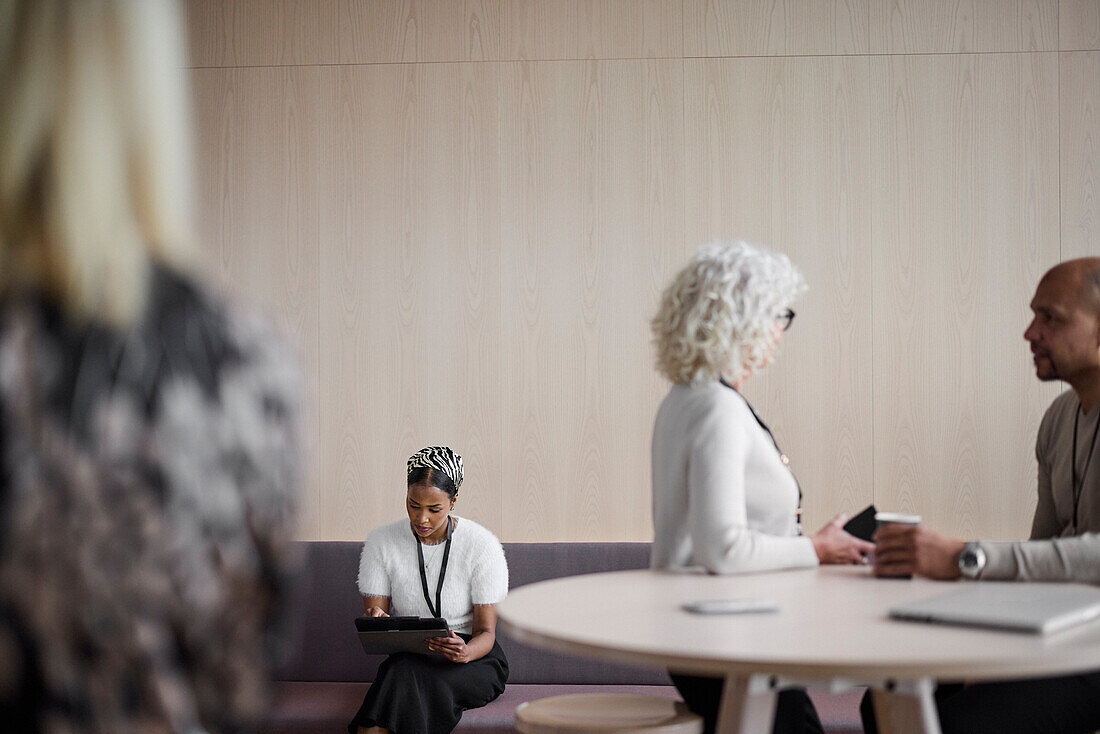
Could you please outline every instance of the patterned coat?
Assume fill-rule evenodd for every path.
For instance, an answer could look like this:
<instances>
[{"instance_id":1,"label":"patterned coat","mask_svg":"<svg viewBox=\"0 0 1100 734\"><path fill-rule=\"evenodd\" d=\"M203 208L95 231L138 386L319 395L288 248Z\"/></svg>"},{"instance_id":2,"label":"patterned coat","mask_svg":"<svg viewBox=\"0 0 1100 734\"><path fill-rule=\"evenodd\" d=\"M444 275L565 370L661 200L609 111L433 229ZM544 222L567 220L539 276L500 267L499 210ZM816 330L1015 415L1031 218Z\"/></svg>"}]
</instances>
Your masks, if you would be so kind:
<instances>
[{"instance_id":1,"label":"patterned coat","mask_svg":"<svg viewBox=\"0 0 1100 734\"><path fill-rule=\"evenodd\" d=\"M286 580L298 468L299 379L295 363L263 324L223 305L176 272L154 266L149 301L140 322L126 332L93 324L74 325L43 298L12 298L0 305L0 727L5 731L82 732L165 732L240 731L252 728L263 709L279 599Z\"/></svg>"}]
</instances>

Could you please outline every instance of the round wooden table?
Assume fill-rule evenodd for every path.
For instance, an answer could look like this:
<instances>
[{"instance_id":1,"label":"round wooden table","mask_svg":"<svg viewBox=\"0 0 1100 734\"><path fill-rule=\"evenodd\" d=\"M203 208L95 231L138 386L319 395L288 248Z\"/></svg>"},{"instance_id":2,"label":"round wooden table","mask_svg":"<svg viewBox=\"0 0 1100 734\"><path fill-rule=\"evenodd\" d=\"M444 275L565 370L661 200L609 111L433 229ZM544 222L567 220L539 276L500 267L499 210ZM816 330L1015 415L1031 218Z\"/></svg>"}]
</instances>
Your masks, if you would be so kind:
<instances>
[{"instance_id":1,"label":"round wooden table","mask_svg":"<svg viewBox=\"0 0 1100 734\"><path fill-rule=\"evenodd\" d=\"M810 569L728 576L647 571L628 571L559 578L514 589L498 608L503 627L518 640L562 652L728 678L719 718L719 732L770 731L776 689L791 684L829 683L832 688L867 684L875 687L876 708L883 731L939 732L932 694L934 681L1034 677L1100 669L1100 623L1091 623L1058 634L1042 636L890 620L886 611L895 605L959 588L960 583L874 578L867 567L825 567ZM702 616L683 611L679 606L687 601L747 597L778 602L778 613Z\"/></svg>"}]
</instances>

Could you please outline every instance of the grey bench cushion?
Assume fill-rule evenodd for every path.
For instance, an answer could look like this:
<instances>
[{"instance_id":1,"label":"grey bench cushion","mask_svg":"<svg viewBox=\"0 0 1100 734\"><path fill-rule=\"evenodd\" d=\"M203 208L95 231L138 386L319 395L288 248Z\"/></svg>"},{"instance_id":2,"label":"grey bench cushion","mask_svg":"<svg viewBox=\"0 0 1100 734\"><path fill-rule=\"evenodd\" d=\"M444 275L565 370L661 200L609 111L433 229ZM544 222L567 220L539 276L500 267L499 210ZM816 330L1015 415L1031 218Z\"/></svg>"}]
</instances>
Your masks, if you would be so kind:
<instances>
[{"instance_id":1,"label":"grey bench cushion","mask_svg":"<svg viewBox=\"0 0 1100 734\"><path fill-rule=\"evenodd\" d=\"M335 541L298 543L302 561L299 579L291 597L289 618L293 631L276 679L286 681L336 681L359 683L372 681L381 658L363 654L354 631L353 618L362 614L362 599L356 588L360 543ZM504 543L511 588L551 578L604 571L636 569L648 567L649 543ZM671 683L663 670L625 666L537 650L512 639L502 632L497 635L510 663L509 683L636 685L667 685Z\"/></svg>"},{"instance_id":2,"label":"grey bench cushion","mask_svg":"<svg viewBox=\"0 0 1100 734\"><path fill-rule=\"evenodd\" d=\"M276 685L275 704L262 730L267 734L340 734L361 704L369 683L350 683L283 682ZM508 686L502 696L485 707L465 712L457 730L465 734L513 734L514 710L521 703L551 696L579 693L628 693L674 699L678 698L675 688L668 686L531 685L517 684ZM863 690L859 689L840 694L826 694L813 690L809 691L826 731L832 734L863 734L858 709Z\"/></svg>"},{"instance_id":3,"label":"grey bench cushion","mask_svg":"<svg viewBox=\"0 0 1100 734\"><path fill-rule=\"evenodd\" d=\"M277 685L275 698L276 704L262 730L269 734L340 734L361 704L369 684L361 683L333 683L283 682ZM501 734L514 732L514 709L522 703L551 696L581 693L623 693L677 699L676 690L670 686L531 685L517 684L508 686L503 694L485 707L465 711L457 729L465 734Z\"/></svg>"}]
</instances>

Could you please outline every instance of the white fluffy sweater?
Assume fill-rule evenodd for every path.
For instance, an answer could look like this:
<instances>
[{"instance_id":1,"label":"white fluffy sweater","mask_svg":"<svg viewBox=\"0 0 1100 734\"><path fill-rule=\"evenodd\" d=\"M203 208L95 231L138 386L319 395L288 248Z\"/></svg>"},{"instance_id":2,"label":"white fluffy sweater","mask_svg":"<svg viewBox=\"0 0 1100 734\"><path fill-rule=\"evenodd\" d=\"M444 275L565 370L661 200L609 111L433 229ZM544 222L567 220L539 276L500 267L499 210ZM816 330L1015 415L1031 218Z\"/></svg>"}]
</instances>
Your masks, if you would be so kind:
<instances>
[{"instance_id":1,"label":"white fluffy sweater","mask_svg":"<svg viewBox=\"0 0 1100 734\"><path fill-rule=\"evenodd\" d=\"M452 544L441 599L441 616L447 619L452 631L472 634L473 605L498 604L505 598L508 588L508 571L502 547L497 538L487 529L471 520L453 515L457 520L452 535ZM357 586L362 596L382 596L391 598L390 614L427 617L433 616L424 597L415 538L407 517L376 529L368 535L362 550ZM423 547L426 573L431 599L435 603L437 585L445 543Z\"/></svg>"},{"instance_id":2,"label":"white fluffy sweater","mask_svg":"<svg viewBox=\"0 0 1100 734\"><path fill-rule=\"evenodd\" d=\"M651 567L673 569L700 566L713 573L733 573L818 565L811 539L797 536L798 487L766 431L757 422L743 396L716 381L692 386L674 385L658 410L653 434L652 461L654 541L651 558Z\"/></svg>"}]
</instances>

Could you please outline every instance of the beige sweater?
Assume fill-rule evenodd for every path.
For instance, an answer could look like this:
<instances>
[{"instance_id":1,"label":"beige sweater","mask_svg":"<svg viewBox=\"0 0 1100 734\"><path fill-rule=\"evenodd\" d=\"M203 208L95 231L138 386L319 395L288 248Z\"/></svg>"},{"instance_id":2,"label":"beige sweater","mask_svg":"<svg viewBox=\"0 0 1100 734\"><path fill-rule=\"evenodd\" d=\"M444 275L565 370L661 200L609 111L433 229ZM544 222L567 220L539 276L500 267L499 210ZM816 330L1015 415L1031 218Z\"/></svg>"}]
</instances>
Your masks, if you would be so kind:
<instances>
[{"instance_id":1,"label":"beige sweater","mask_svg":"<svg viewBox=\"0 0 1100 734\"><path fill-rule=\"evenodd\" d=\"M1053 401L1042 420L1036 443L1038 467L1038 499L1030 540L1021 542L981 542L988 564L981 575L983 579L1011 579L1029 581L1075 581L1100 584L1100 445L1095 449L1083 482L1078 508L1077 527L1073 526L1073 505L1072 470L1074 421L1080 410L1080 404L1073 390L1068 390ZM1094 406L1089 413L1080 415L1077 434L1077 460L1078 474L1084 469L1100 416L1100 406Z\"/></svg>"}]
</instances>

